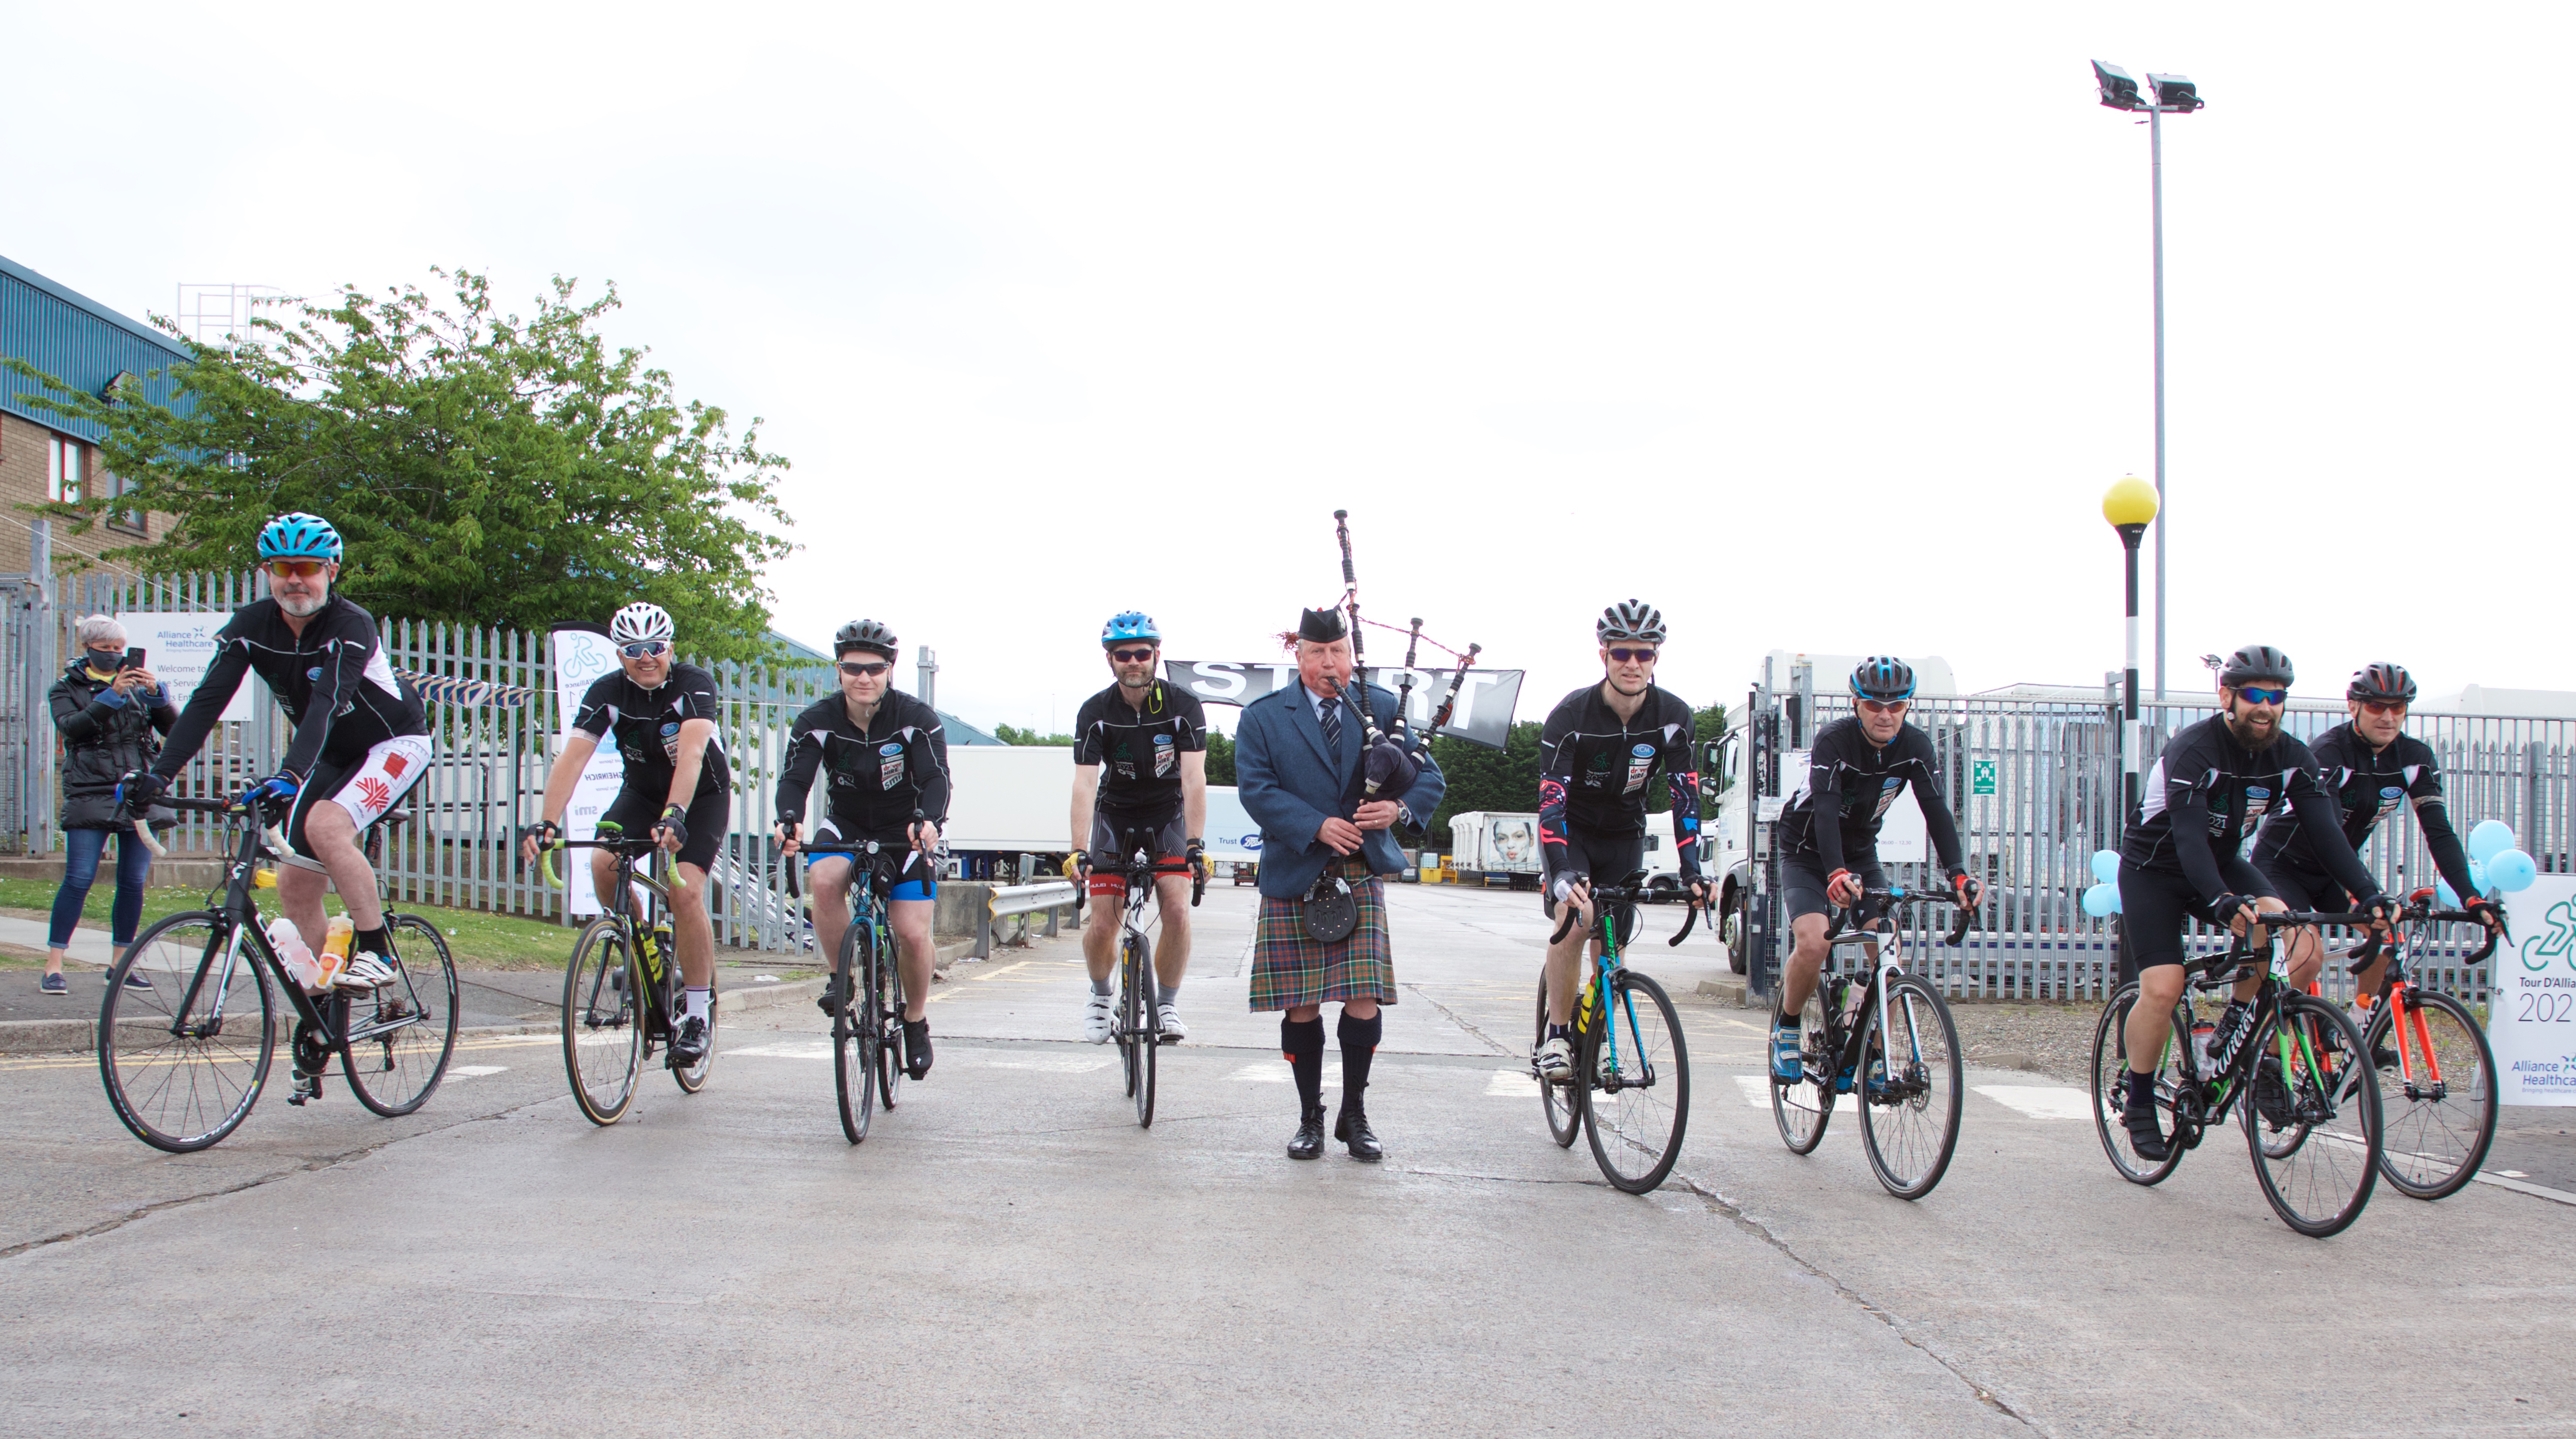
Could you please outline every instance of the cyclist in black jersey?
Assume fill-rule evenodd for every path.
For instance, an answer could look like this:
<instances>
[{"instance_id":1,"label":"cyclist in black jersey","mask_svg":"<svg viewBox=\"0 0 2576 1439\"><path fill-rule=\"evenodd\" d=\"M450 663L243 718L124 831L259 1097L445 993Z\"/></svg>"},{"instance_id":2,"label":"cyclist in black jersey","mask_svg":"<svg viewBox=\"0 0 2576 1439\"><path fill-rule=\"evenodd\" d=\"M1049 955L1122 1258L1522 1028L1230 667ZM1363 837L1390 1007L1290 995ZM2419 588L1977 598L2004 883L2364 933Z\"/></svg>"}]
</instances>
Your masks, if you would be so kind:
<instances>
[{"instance_id":1,"label":"cyclist in black jersey","mask_svg":"<svg viewBox=\"0 0 2576 1439\"><path fill-rule=\"evenodd\" d=\"M2123 1033L2131 1080L2123 1117L2139 1157L2158 1163L2170 1153L2154 1107L2153 1070L2169 1036L2171 1015L2188 980L2182 938L2188 917L2243 933L2263 915L2289 908L2241 852L2242 842L2277 804L2288 803L2320 862L2339 884L2360 898L2352 912L2389 913L2393 908L2347 842L2307 746L2280 728L2295 668L2279 649L2261 645L2241 647L2219 671L2220 713L2177 731L2145 781L2139 817L2127 829L2117 876L2122 903L2120 931L2140 988ZM2213 1054L2227 1052L2239 1030L2250 1023L2259 977L2240 982L2210 1041ZM2316 974L2322 951L2311 930L2293 929L2287 935L2288 982L2303 989Z\"/></svg>"},{"instance_id":2,"label":"cyclist in black jersey","mask_svg":"<svg viewBox=\"0 0 2576 1439\"><path fill-rule=\"evenodd\" d=\"M1543 1077L1562 1080L1573 1072L1571 1023L1582 976L1578 972L1594 917L1590 885L1623 883L1643 868L1649 786L1659 768L1669 797L1681 875L1694 908L1705 904L1708 889L1701 871L1698 781L1692 758L1693 714L1687 702L1653 683L1654 670L1668 632L1660 610L1632 598L1606 608L1595 627L1604 679L1565 695L1546 720L1540 740L1539 827L1543 865L1543 911L1552 921L1559 903L1573 903L1583 921L1547 949L1545 970L1550 1022L1532 1058Z\"/></svg>"},{"instance_id":3,"label":"cyclist in black jersey","mask_svg":"<svg viewBox=\"0 0 2576 1439\"><path fill-rule=\"evenodd\" d=\"M939 858L951 791L944 732L934 707L891 686L898 637L879 621L863 619L844 624L833 637L840 692L815 702L796 718L775 801L782 854L792 855L800 848L808 798L818 773L826 778L825 816L813 829L811 843L827 846L878 842L882 847L878 880L895 940L904 996L903 1028L906 1072L914 1079L927 1077L933 1058L926 1013L935 960L932 935ZM853 856L828 855L813 859L809 872L818 957L829 963L836 957L849 921L849 893L859 873ZM820 1002L827 1013L837 1010L843 996L828 992Z\"/></svg>"},{"instance_id":4,"label":"cyclist in black jersey","mask_svg":"<svg viewBox=\"0 0 2576 1439\"><path fill-rule=\"evenodd\" d=\"M674 660L675 631L670 615L657 605L640 601L617 610L608 628L620 665L588 686L549 776L539 822L523 840L523 852L532 863L544 841L561 834L560 820L599 741L612 735L623 766L620 792L599 818L602 829L614 824L630 838L647 833L674 856L675 882L670 891L671 917L687 1001L671 1042L672 1057L683 1066L694 1065L706 1053L714 965L712 927L705 904L705 878L728 828L729 770L717 733L718 703L715 682L707 670ZM594 888L603 907L619 911L631 902L616 881L617 859L611 850L592 850Z\"/></svg>"},{"instance_id":5,"label":"cyclist in black jersey","mask_svg":"<svg viewBox=\"0 0 2576 1439\"><path fill-rule=\"evenodd\" d=\"M1780 981L1782 1002L1773 1038L1773 1079L1791 1083L1801 1075L1802 1012L1818 981L1827 952L1831 909L1856 903L1864 888L1885 888L1887 881L1877 861L1876 844L1885 813L1910 786L1948 883L1963 905L1977 905L1983 887L1966 873L1956 822L1938 780L1937 757L1929 735L1905 722L1917 682L1913 669L1900 659L1875 655L1857 666L1850 681L1858 713L1831 722L1816 732L1807 776L1785 804L1777 833L1782 887L1791 919L1792 953Z\"/></svg>"},{"instance_id":6,"label":"cyclist in black jersey","mask_svg":"<svg viewBox=\"0 0 2576 1439\"><path fill-rule=\"evenodd\" d=\"M119 795L138 815L196 755L247 673L259 673L294 727L279 773L259 783L246 798L285 809L287 846L278 875L280 905L309 947L319 954L328 935L323 896L336 886L355 932L350 963L338 982L353 987L379 986L395 977L375 874L357 838L418 782L432 754L424 706L414 687L393 672L370 614L331 591L344 549L336 529L317 516L295 512L271 519L257 541L271 596L240 607L216 636L216 651L151 770L130 776Z\"/></svg>"},{"instance_id":7,"label":"cyclist in black jersey","mask_svg":"<svg viewBox=\"0 0 2576 1439\"><path fill-rule=\"evenodd\" d=\"M1083 703L1077 715L1070 833L1093 901L1083 932L1084 955L1091 982L1084 1009L1084 1038L1102 1044L1112 1037L1114 998L1111 982L1123 913L1125 878L1103 871L1132 853L1125 839L1140 829L1151 836L1149 849L1157 864L1204 865L1206 720L1198 698L1159 679L1159 629L1149 615L1127 610L1105 623L1100 642L1115 682ZM1154 879L1161 920L1154 956L1162 1040L1174 1043L1188 1034L1175 1006L1190 954L1189 877L1166 873Z\"/></svg>"},{"instance_id":8,"label":"cyclist in black jersey","mask_svg":"<svg viewBox=\"0 0 2576 1439\"><path fill-rule=\"evenodd\" d=\"M2418 687L2402 665L2374 663L2354 674L2346 692L2349 720L2319 736L2310 748L2345 838L2357 854L2383 818L2401 806L2411 806L2436 869L2491 930L2502 930L2502 913L2492 902L2477 896L2466 852L2448 817L2437 760L2429 745L2403 732L2404 720ZM2287 809L2273 811L2256 835L2254 863L2292 909L2347 911L2353 897L2324 870L2302 826ZM2354 1007L2361 1027L2367 1028L2367 1008L2377 995L2387 962L2384 952L2361 973Z\"/></svg>"}]
</instances>

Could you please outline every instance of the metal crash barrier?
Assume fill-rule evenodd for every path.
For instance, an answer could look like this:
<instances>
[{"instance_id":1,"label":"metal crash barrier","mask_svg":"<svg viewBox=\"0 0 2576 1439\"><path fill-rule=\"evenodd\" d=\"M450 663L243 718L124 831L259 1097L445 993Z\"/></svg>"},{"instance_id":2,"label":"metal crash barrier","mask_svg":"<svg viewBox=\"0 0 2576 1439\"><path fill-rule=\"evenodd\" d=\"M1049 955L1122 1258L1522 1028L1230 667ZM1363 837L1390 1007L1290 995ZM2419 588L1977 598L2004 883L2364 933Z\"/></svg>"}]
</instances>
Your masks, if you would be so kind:
<instances>
[{"instance_id":1,"label":"metal crash barrier","mask_svg":"<svg viewBox=\"0 0 2576 1439\"><path fill-rule=\"evenodd\" d=\"M978 920L974 954L979 960L991 957L997 920L1018 919L1015 935L1004 943L1025 942L1029 937L1033 915L1045 913L1044 937L1053 938L1058 934L1061 912L1072 907L1078 894L1074 883L1067 880L1054 880L1025 885L997 887L990 891L987 910Z\"/></svg>"}]
</instances>

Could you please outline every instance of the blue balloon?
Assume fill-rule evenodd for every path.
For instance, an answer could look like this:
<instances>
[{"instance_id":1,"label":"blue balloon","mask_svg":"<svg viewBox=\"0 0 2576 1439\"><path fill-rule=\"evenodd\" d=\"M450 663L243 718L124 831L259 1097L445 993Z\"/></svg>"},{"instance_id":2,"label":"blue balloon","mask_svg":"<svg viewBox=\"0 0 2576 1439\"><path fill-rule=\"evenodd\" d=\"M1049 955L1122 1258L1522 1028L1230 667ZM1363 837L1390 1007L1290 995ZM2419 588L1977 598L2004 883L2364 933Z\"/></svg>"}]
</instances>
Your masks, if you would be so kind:
<instances>
[{"instance_id":1,"label":"blue balloon","mask_svg":"<svg viewBox=\"0 0 2576 1439\"><path fill-rule=\"evenodd\" d=\"M2536 863L2530 855L2518 848L2506 850L2490 858L2486 866L2488 883L2496 890L2508 893L2518 892L2535 883L2538 872Z\"/></svg>"},{"instance_id":2,"label":"blue balloon","mask_svg":"<svg viewBox=\"0 0 2576 1439\"><path fill-rule=\"evenodd\" d=\"M2469 865L2469 874L2477 895L2483 895L2489 892L2491 887L2487 877L2485 864L2472 858Z\"/></svg>"},{"instance_id":3,"label":"blue balloon","mask_svg":"<svg viewBox=\"0 0 2576 1439\"><path fill-rule=\"evenodd\" d=\"M2516 838L2510 826L2501 821L2491 819L2475 825L2468 839L2467 849L2472 859L2481 862L2514 847Z\"/></svg>"},{"instance_id":4,"label":"blue balloon","mask_svg":"<svg viewBox=\"0 0 2576 1439\"><path fill-rule=\"evenodd\" d=\"M2118 911L2119 897L2116 885L2109 883L2098 883L2085 891L2082 897L2082 906L2087 914L2097 918L2106 917Z\"/></svg>"},{"instance_id":5,"label":"blue balloon","mask_svg":"<svg viewBox=\"0 0 2576 1439\"><path fill-rule=\"evenodd\" d=\"M2091 869L2096 880L2105 883L2116 883L2120 858L2118 851L2106 849L2095 852L2091 858Z\"/></svg>"},{"instance_id":6,"label":"blue balloon","mask_svg":"<svg viewBox=\"0 0 2576 1439\"><path fill-rule=\"evenodd\" d=\"M2444 909L2457 910L2462 902L2447 880L2437 880L2436 891L2437 902Z\"/></svg>"}]
</instances>

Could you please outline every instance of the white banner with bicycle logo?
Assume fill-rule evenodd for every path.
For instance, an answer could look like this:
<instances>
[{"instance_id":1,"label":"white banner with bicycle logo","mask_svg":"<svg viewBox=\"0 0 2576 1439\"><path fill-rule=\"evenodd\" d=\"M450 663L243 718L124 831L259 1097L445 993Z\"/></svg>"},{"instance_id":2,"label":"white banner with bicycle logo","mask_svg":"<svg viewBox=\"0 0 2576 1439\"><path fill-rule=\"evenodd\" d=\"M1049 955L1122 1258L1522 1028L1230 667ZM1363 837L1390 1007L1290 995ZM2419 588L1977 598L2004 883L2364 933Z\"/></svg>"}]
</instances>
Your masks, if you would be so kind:
<instances>
[{"instance_id":1,"label":"white banner with bicycle logo","mask_svg":"<svg viewBox=\"0 0 2576 1439\"><path fill-rule=\"evenodd\" d=\"M2503 1104L2576 1106L2576 875L2548 874L2504 898L2514 940L2493 956L2488 1034L2499 1071L2498 1101Z\"/></svg>"}]
</instances>

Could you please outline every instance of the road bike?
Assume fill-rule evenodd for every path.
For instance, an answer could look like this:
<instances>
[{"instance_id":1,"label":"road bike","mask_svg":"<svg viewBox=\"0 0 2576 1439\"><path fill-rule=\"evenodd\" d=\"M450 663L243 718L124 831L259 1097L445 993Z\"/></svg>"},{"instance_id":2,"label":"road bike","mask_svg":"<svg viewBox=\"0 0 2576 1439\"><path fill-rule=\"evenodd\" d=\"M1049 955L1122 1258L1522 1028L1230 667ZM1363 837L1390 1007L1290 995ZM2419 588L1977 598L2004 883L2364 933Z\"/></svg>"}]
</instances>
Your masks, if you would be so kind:
<instances>
[{"instance_id":1,"label":"road bike","mask_svg":"<svg viewBox=\"0 0 2576 1439\"><path fill-rule=\"evenodd\" d=\"M1124 917L1117 972L1119 990L1113 1013L1112 1040L1120 1049L1125 1093L1134 1099L1139 1127L1151 1127L1156 1101L1158 1048L1178 1038L1162 1031L1151 945L1145 930L1144 909L1155 894L1158 876L1188 874L1192 879L1191 906L1198 907L1207 884L1204 868L1158 862L1152 854L1154 832L1148 828L1122 832L1122 859L1093 871L1119 875L1124 883ZM1076 914L1087 898L1087 884L1077 881Z\"/></svg>"},{"instance_id":2,"label":"road bike","mask_svg":"<svg viewBox=\"0 0 2576 1439\"><path fill-rule=\"evenodd\" d=\"M296 1019L291 1041L294 1106L318 1099L333 1054L352 1094L373 1113L390 1118L416 1111L439 1086L453 1049L457 1028L457 981L452 959L435 923L415 915L386 913L393 981L373 989L336 987L314 996L293 978L262 927L254 895L260 861L289 853L285 840L244 802L168 796L155 803L221 816L239 836L221 900L207 909L171 915L142 932L113 968L100 1018L98 1053L103 1085L118 1118L143 1142L170 1152L198 1151L218 1142L244 1122L264 1088L278 1035L275 992L283 994ZM370 857L380 862L382 831L409 817L399 809L371 824L366 836ZM129 986L136 975L149 979L149 989Z\"/></svg>"},{"instance_id":3,"label":"road bike","mask_svg":"<svg viewBox=\"0 0 2576 1439\"><path fill-rule=\"evenodd\" d=\"M1648 873L1641 870L1620 884L1592 886L1594 956L1592 975L1579 994L1575 1016L1574 1063L1571 1075L1551 1081L1532 1062L1550 1135L1560 1147L1570 1147L1578 1133L1587 1134L1596 1163L1612 1186L1632 1194L1648 1193L1665 1181L1677 1160L1687 1124L1690 1093L1689 1055L1675 1008L1659 981L1624 965L1622 953L1635 934L1638 903L1649 898ZM1534 1050L1546 1041L1550 1021L1545 974L1538 988ZM1562 943L1581 916L1572 903L1559 902L1565 913L1549 944ZM1667 945L1680 945L1700 917L1696 903Z\"/></svg>"},{"instance_id":4,"label":"road bike","mask_svg":"<svg viewBox=\"0 0 2576 1439\"><path fill-rule=\"evenodd\" d=\"M893 879L884 861L899 851L870 840L862 845L803 845L798 852L807 856L847 855L853 861L849 924L835 952L832 972L818 1005L831 1017L836 1066L836 1092L844 1134L853 1145L866 1139L876 1104L891 1112L904 1074L901 1027L905 995L884 904ZM787 878L791 896L798 893L792 865Z\"/></svg>"},{"instance_id":5,"label":"road bike","mask_svg":"<svg viewBox=\"0 0 2576 1439\"><path fill-rule=\"evenodd\" d=\"M2363 1042L2379 1074L2385 1132L2380 1172L2400 1193L2427 1201L2448 1197L2471 1182L2490 1147L2499 1115L2495 1055L2471 1009L2451 994L2421 987L2407 970L2408 932L2420 952L2430 924L2480 920L2468 911L2435 909L2432 889L2415 890L2393 924L2390 941L2368 940L2344 954L2350 973L2360 974L2385 950L2389 959L2379 998L2362 1027ZM2460 961L2466 967L2485 962L2495 950L2499 936L2489 931L2482 947Z\"/></svg>"},{"instance_id":6,"label":"road bike","mask_svg":"<svg viewBox=\"0 0 2576 1439\"><path fill-rule=\"evenodd\" d=\"M616 855L614 894L620 901L615 910L591 919L578 934L566 972L562 1009L562 1045L570 1089L583 1115L596 1125L614 1125L631 1105L645 1060L659 1048L680 1090L693 1095L703 1089L717 1053L718 999L710 992L704 1054L685 1065L668 1049L686 1000L669 913L672 862L668 851L652 838L626 839L620 826L602 822L593 841L552 840L542 850L546 882L563 888L554 855L570 849L603 849ZM636 890L644 891L639 919Z\"/></svg>"},{"instance_id":7,"label":"road bike","mask_svg":"<svg viewBox=\"0 0 2576 1439\"><path fill-rule=\"evenodd\" d=\"M1956 894L1892 888L1864 890L1856 903L1838 912L1827 932L1828 955L1802 1010L1801 1075L1790 1081L1771 1076L1772 1109L1784 1144L1795 1154L1811 1154L1825 1135L1838 1095L1858 1094L1864 1151L1874 1172L1887 1191L1907 1201L1920 1199L1939 1184L1955 1152L1963 1104L1963 1065L1955 1024L1944 999L1927 979L1906 972L1903 939L1894 927L1878 928L1896 910L1908 904L1943 903L1954 905L1954 925L1942 942L1956 948L1975 919L1976 906L1961 904ZM1833 948L1854 945L1868 947L1875 970L1860 982L1835 973ZM1780 1026L1785 986L1775 979L1772 1000L1772 1028Z\"/></svg>"},{"instance_id":8,"label":"road bike","mask_svg":"<svg viewBox=\"0 0 2576 1439\"><path fill-rule=\"evenodd\" d=\"M2159 1125L2169 1134L2167 1157L2152 1161L2136 1153L2125 1126L2126 1022L2140 995L2136 981L2123 985L2105 1006L2094 1040L2092 1084L2097 1133L2115 1169L2134 1184L2157 1185L2241 1102L2241 1121L2255 1173L2271 1208L2295 1231L2313 1237L2328 1237L2353 1224L2366 1206L2383 1159L2382 1101L2375 1068L2350 1058L2364 1053L2361 1034L2339 1006L2291 987L2282 978L2272 931L2286 927L2369 923L2366 915L2273 910L2218 954L2187 965L2187 987L2153 1071ZM2226 1054L2205 1053L2210 1026L2194 1024L2192 995L2214 993L2258 974L2262 979L2236 1043Z\"/></svg>"}]
</instances>

